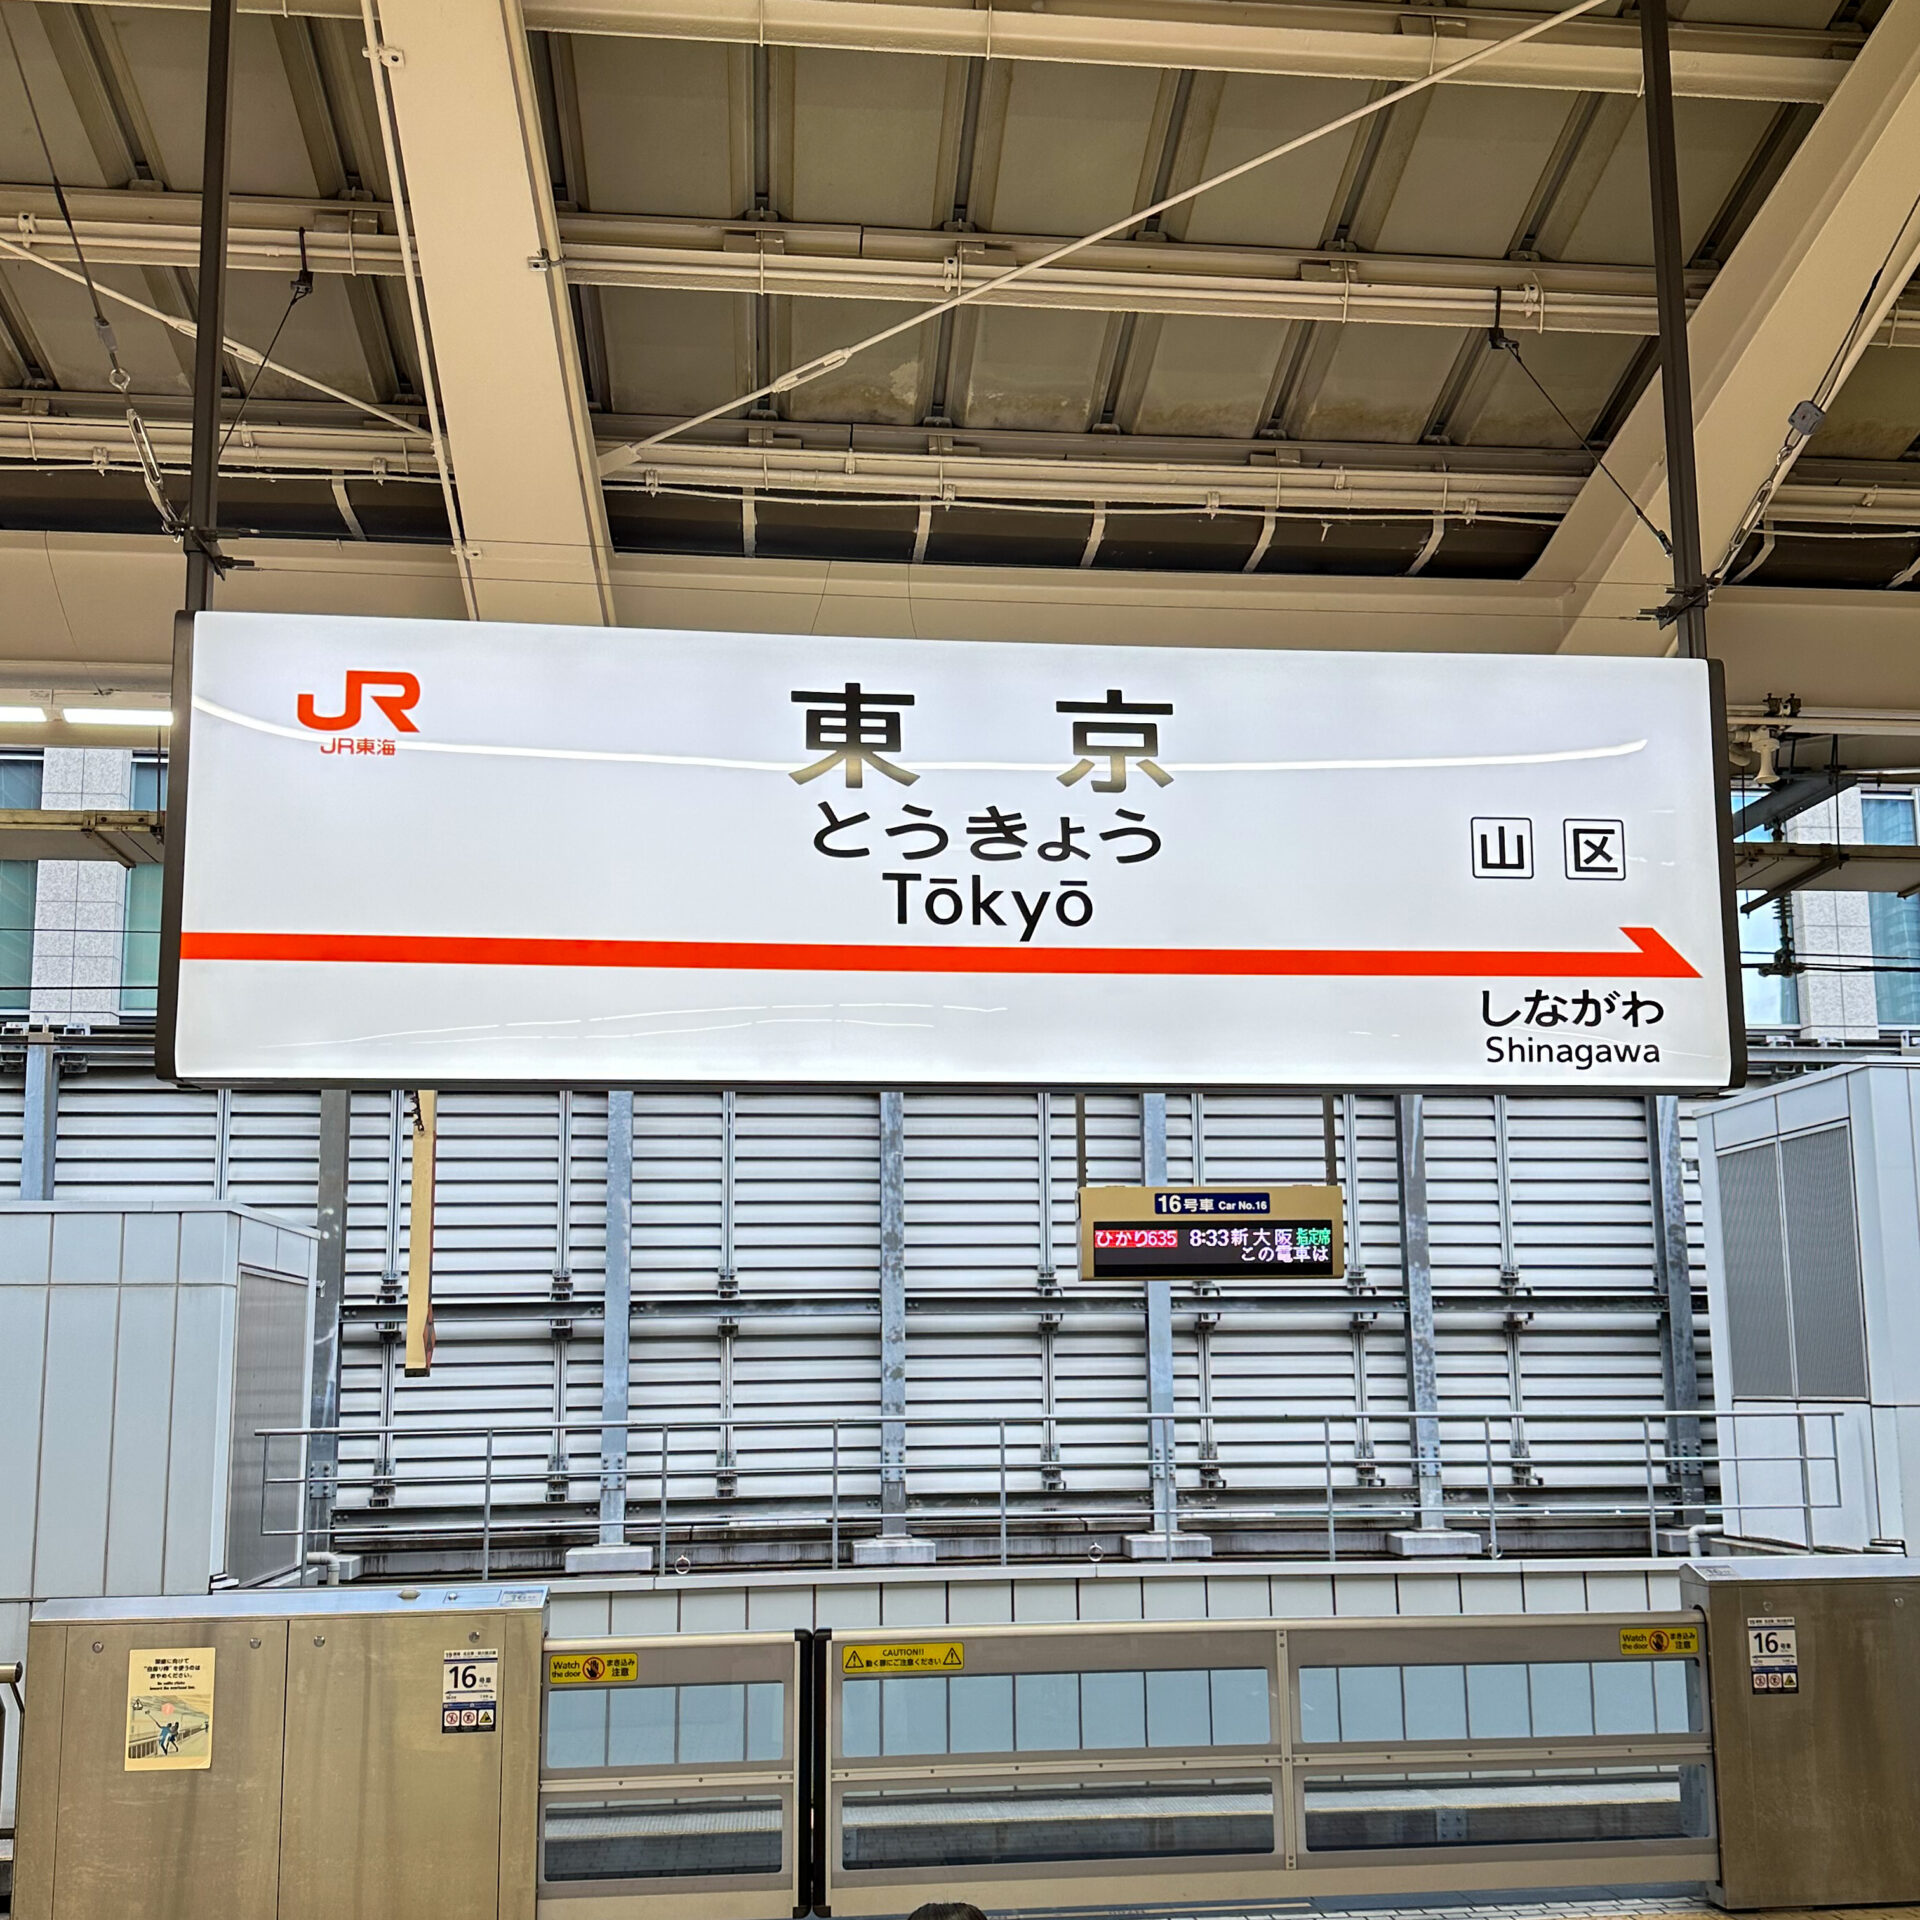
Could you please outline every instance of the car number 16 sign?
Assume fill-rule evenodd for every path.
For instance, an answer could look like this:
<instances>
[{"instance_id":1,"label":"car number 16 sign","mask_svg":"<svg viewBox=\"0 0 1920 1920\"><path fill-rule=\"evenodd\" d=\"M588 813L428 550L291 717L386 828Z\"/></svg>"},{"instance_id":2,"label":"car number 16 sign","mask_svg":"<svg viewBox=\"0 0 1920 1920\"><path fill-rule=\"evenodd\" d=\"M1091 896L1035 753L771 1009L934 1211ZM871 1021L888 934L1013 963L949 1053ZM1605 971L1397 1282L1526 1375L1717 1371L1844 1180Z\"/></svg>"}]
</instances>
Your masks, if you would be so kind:
<instances>
[{"instance_id":1,"label":"car number 16 sign","mask_svg":"<svg viewBox=\"0 0 1920 1920\"><path fill-rule=\"evenodd\" d=\"M179 1076L213 1083L1109 1084L1712 1088L1737 1077L1725 955L1725 855L1709 666L1681 660L1092 647L565 628L218 612L196 620L176 751L161 1028Z\"/></svg>"}]
</instances>

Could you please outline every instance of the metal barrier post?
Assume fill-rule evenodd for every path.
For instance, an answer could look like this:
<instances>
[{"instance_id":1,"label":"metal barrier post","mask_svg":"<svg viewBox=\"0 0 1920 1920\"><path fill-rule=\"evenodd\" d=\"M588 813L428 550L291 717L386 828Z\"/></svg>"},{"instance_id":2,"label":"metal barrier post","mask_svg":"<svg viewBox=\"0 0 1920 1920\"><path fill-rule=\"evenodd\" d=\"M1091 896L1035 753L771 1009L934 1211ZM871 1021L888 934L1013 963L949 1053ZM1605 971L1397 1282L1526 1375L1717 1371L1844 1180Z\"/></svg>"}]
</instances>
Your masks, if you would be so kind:
<instances>
[{"instance_id":1,"label":"metal barrier post","mask_svg":"<svg viewBox=\"0 0 1920 1920\"><path fill-rule=\"evenodd\" d=\"M486 1431L485 1474L483 1493L483 1529L481 1578L483 1582L490 1578L492 1485L494 1442L494 1430L490 1428Z\"/></svg>"},{"instance_id":2,"label":"metal barrier post","mask_svg":"<svg viewBox=\"0 0 1920 1920\"><path fill-rule=\"evenodd\" d=\"M608 1094L606 1162L605 1266L602 1325L601 1477L598 1542L603 1545L624 1545L627 1513L629 1452L633 1147L633 1093L616 1089Z\"/></svg>"},{"instance_id":3,"label":"metal barrier post","mask_svg":"<svg viewBox=\"0 0 1920 1920\"><path fill-rule=\"evenodd\" d=\"M1659 1558L1658 1521L1654 1480L1654 1462L1651 1421L1643 1416L1642 1421L1646 1476L1647 1510L1650 1557Z\"/></svg>"},{"instance_id":4,"label":"metal barrier post","mask_svg":"<svg viewBox=\"0 0 1920 1920\"><path fill-rule=\"evenodd\" d=\"M1433 1295L1422 1095L1396 1095L1396 1135L1404 1283L1406 1288L1409 1379L1418 1498L1418 1528L1423 1535L1446 1530L1437 1379L1437 1348Z\"/></svg>"},{"instance_id":5,"label":"metal barrier post","mask_svg":"<svg viewBox=\"0 0 1920 1920\"><path fill-rule=\"evenodd\" d=\"M59 1059L49 1036L44 1030L40 1036L28 1034L24 1064L23 1121L19 1198L30 1201L49 1201L54 1198L57 1145Z\"/></svg>"},{"instance_id":6,"label":"metal barrier post","mask_svg":"<svg viewBox=\"0 0 1920 1920\"><path fill-rule=\"evenodd\" d=\"M1006 1424L1003 1418L998 1424L999 1454L999 1549L1000 1565L1008 1565L1008 1492L1006 1438Z\"/></svg>"},{"instance_id":7,"label":"metal barrier post","mask_svg":"<svg viewBox=\"0 0 1920 1920\"><path fill-rule=\"evenodd\" d=\"M1482 1422L1487 1481L1489 1540L1489 1557L1499 1557L1497 1526L1495 1470L1491 1441L1491 1419L1483 1415Z\"/></svg>"},{"instance_id":8,"label":"metal barrier post","mask_svg":"<svg viewBox=\"0 0 1920 1920\"><path fill-rule=\"evenodd\" d=\"M1806 1547L1811 1552L1815 1547L1810 1465L1808 1454L1807 1417L1804 1411L1797 1411L1796 1416L1803 1519Z\"/></svg>"},{"instance_id":9,"label":"metal barrier post","mask_svg":"<svg viewBox=\"0 0 1920 1920\"><path fill-rule=\"evenodd\" d=\"M311 1436L302 1435L300 1450L300 1479L301 1497L298 1511L297 1554L298 1582L304 1585L311 1515L306 1495L311 1484Z\"/></svg>"},{"instance_id":10,"label":"metal barrier post","mask_svg":"<svg viewBox=\"0 0 1920 1920\"><path fill-rule=\"evenodd\" d=\"M1178 1529L1173 1415L1175 1408L1171 1282L1151 1279L1146 1284L1146 1362L1148 1397L1149 1471L1152 1500L1151 1526L1155 1549L1171 1558L1173 1552L1172 1540ZM1167 1129L1165 1093L1141 1094L1142 1168L1145 1185L1163 1185L1167 1179Z\"/></svg>"},{"instance_id":11,"label":"metal barrier post","mask_svg":"<svg viewBox=\"0 0 1920 1920\"><path fill-rule=\"evenodd\" d=\"M906 1517L906 1457L907 1331L904 1232L904 1094L893 1090L879 1094L880 1400L882 1414L880 1502L882 1539L906 1537L908 1531Z\"/></svg>"},{"instance_id":12,"label":"metal barrier post","mask_svg":"<svg viewBox=\"0 0 1920 1920\"><path fill-rule=\"evenodd\" d=\"M1321 1419L1324 1463L1325 1467L1326 1525L1329 1561L1337 1560L1337 1535L1335 1515L1333 1455L1331 1443L1331 1420L1324 1414Z\"/></svg>"},{"instance_id":13,"label":"metal barrier post","mask_svg":"<svg viewBox=\"0 0 1920 1920\"><path fill-rule=\"evenodd\" d=\"M1667 1423L1670 1474L1677 1470L1680 1493L1679 1527L1691 1526L1704 1501L1698 1373L1693 1312L1691 1261L1686 1214L1678 1100L1674 1095L1653 1095L1646 1100L1650 1176L1652 1181L1655 1277L1662 1301L1662 1362L1667 1407L1681 1415Z\"/></svg>"},{"instance_id":14,"label":"metal barrier post","mask_svg":"<svg viewBox=\"0 0 1920 1920\"><path fill-rule=\"evenodd\" d=\"M668 1535L668 1514L667 1510L670 1430L663 1422L660 1428L658 1544L657 1573L665 1573Z\"/></svg>"},{"instance_id":15,"label":"metal barrier post","mask_svg":"<svg viewBox=\"0 0 1920 1920\"><path fill-rule=\"evenodd\" d=\"M338 1470L339 1383L343 1338L350 1145L351 1095L346 1090L328 1089L320 1094L316 1224L320 1232L315 1259L314 1318L307 1427L315 1431L306 1448L303 1515L310 1503L329 1509ZM230 1107L224 1117L220 1144L223 1152L229 1147Z\"/></svg>"}]
</instances>

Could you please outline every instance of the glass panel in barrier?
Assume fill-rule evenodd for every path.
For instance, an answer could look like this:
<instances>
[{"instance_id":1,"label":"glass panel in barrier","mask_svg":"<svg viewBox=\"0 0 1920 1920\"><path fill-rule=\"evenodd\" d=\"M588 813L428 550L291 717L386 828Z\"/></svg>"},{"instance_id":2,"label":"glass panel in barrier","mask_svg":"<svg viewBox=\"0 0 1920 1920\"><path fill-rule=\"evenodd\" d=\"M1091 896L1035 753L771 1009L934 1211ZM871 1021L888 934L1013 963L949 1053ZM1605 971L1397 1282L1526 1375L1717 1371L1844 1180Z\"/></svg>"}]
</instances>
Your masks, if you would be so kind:
<instances>
[{"instance_id":1,"label":"glass panel in barrier","mask_svg":"<svg viewBox=\"0 0 1920 1920\"><path fill-rule=\"evenodd\" d=\"M852 1758L874 1758L880 1754L880 1682L876 1679L844 1681L841 1702L841 1750L844 1756Z\"/></svg>"},{"instance_id":2,"label":"glass panel in barrier","mask_svg":"<svg viewBox=\"0 0 1920 1920\"><path fill-rule=\"evenodd\" d=\"M1535 1736L1561 1737L1590 1735L1594 1732L1591 1666L1585 1662L1532 1663L1529 1668L1532 1730Z\"/></svg>"},{"instance_id":3,"label":"glass panel in barrier","mask_svg":"<svg viewBox=\"0 0 1920 1920\"><path fill-rule=\"evenodd\" d=\"M746 1759L750 1762L779 1761L784 1754L784 1685L779 1681L747 1682L747 1744Z\"/></svg>"},{"instance_id":4,"label":"glass panel in barrier","mask_svg":"<svg viewBox=\"0 0 1920 1920\"><path fill-rule=\"evenodd\" d=\"M1653 1661L1657 1727L1661 1733L1700 1732L1704 1726L1704 1692L1692 1663L1685 1661Z\"/></svg>"},{"instance_id":5,"label":"glass panel in barrier","mask_svg":"<svg viewBox=\"0 0 1920 1920\"><path fill-rule=\"evenodd\" d=\"M1309 1777L1304 1785L1306 1846L1314 1851L1569 1843L1703 1837L1708 1833L1706 1769L1702 1764L1583 1769L1477 1770Z\"/></svg>"},{"instance_id":6,"label":"glass panel in barrier","mask_svg":"<svg viewBox=\"0 0 1920 1920\"><path fill-rule=\"evenodd\" d=\"M1199 1672L1163 1671L1146 1674L1148 1744L1152 1747L1193 1747L1211 1744L1211 1728L1207 1676Z\"/></svg>"},{"instance_id":7,"label":"glass panel in barrier","mask_svg":"<svg viewBox=\"0 0 1920 1920\"><path fill-rule=\"evenodd\" d=\"M1006 1675L908 1676L842 1682L840 1754L849 1759L928 1755L1266 1745L1271 1738L1269 1677L1265 1668L1124 1670ZM1380 1669L1398 1686L1398 1669Z\"/></svg>"},{"instance_id":8,"label":"glass panel in barrier","mask_svg":"<svg viewBox=\"0 0 1920 1920\"><path fill-rule=\"evenodd\" d=\"M676 1687L633 1687L608 1690L608 1745L602 1760L591 1764L631 1767L671 1766L674 1762L676 1734ZM556 1707L563 1696L556 1692L552 1697Z\"/></svg>"},{"instance_id":9,"label":"glass panel in barrier","mask_svg":"<svg viewBox=\"0 0 1920 1920\"><path fill-rule=\"evenodd\" d=\"M1083 1747L1090 1749L1141 1749L1147 1744L1147 1707L1146 1676L1140 1672L1083 1673L1080 1680Z\"/></svg>"},{"instance_id":10,"label":"glass panel in barrier","mask_svg":"<svg viewBox=\"0 0 1920 1920\"><path fill-rule=\"evenodd\" d=\"M1518 1664L1485 1664L1468 1666L1469 1735L1473 1740L1522 1739L1531 1736L1531 1719L1526 1667Z\"/></svg>"},{"instance_id":11,"label":"glass panel in barrier","mask_svg":"<svg viewBox=\"0 0 1920 1920\"><path fill-rule=\"evenodd\" d=\"M632 1769L703 1763L777 1762L784 1752L784 1686L780 1681L671 1686L559 1687L548 1692L546 1764L550 1769L615 1768Z\"/></svg>"},{"instance_id":12,"label":"glass panel in barrier","mask_svg":"<svg viewBox=\"0 0 1920 1920\"><path fill-rule=\"evenodd\" d=\"M707 1797L669 1800L608 1799L550 1803L543 1810L542 1873L547 1882L580 1882L777 1872L781 1869L783 1817L778 1797Z\"/></svg>"},{"instance_id":13,"label":"glass panel in barrier","mask_svg":"<svg viewBox=\"0 0 1920 1920\"><path fill-rule=\"evenodd\" d=\"M601 1767L607 1764L607 1688L583 1688L552 1692L548 1698L546 1760L548 1767L561 1768Z\"/></svg>"},{"instance_id":14,"label":"glass panel in barrier","mask_svg":"<svg viewBox=\"0 0 1920 1920\"><path fill-rule=\"evenodd\" d=\"M1620 1660L1454 1665L1316 1667L1301 1669L1298 1678L1301 1742L1490 1741L1699 1732L1702 1726L1699 1685L1688 1681L1692 1660Z\"/></svg>"},{"instance_id":15,"label":"glass panel in barrier","mask_svg":"<svg viewBox=\"0 0 1920 1920\"><path fill-rule=\"evenodd\" d=\"M1354 1666L1337 1669L1341 1739L1348 1741L1380 1743L1395 1742L1405 1738L1400 1668L1392 1666Z\"/></svg>"},{"instance_id":16,"label":"glass panel in barrier","mask_svg":"<svg viewBox=\"0 0 1920 1920\"><path fill-rule=\"evenodd\" d=\"M1300 1717L1300 1735L1303 1742L1338 1742L1340 1724L1337 1671L1332 1668L1302 1668L1298 1676L1298 1694Z\"/></svg>"},{"instance_id":17,"label":"glass panel in barrier","mask_svg":"<svg viewBox=\"0 0 1920 1920\"><path fill-rule=\"evenodd\" d=\"M1210 1672L1211 1734L1210 1745L1266 1745L1271 1737L1268 1676L1264 1668L1216 1669Z\"/></svg>"},{"instance_id":18,"label":"glass panel in barrier","mask_svg":"<svg viewBox=\"0 0 1920 1920\"><path fill-rule=\"evenodd\" d=\"M1630 1736L1657 1732L1654 1664L1646 1661L1596 1662L1593 1668L1594 1732L1601 1735Z\"/></svg>"},{"instance_id":19,"label":"glass panel in barrier","mask_svg":"<svg viewBox=\"0 0 1920 1920\"><path fill-rule=\"evenodd\" d=\"M1013 1678L1010 1674L948 1677L949 1727L949 1751L956 1754L1001 1753L1013 1751Z\"/></svg>"},{"instance_id":20,"label":"glass panel in barrier","mask_svg":"<svg viewBox=\"0 0 1920 1920\"><path fill-rule=\"evenodd\" d=\"M716 1763L741 1762L745 1756L745 1688L739 1683L686 1685L679 1688L679 1721L676 1757L680 1763Z\"/></svg>"},{"instance_id":21,"label":"glass panel in barrier","mask_svg":"<svg viewBox=\"0 0 1920 1920\"><path fill-rule=\"evenodd\" d=\"M848 1793L842 1802L842 1865L845 1870L980 1866L1005 1863L1273 1853L1275 1842L1274 1794L1270 1782L1188 1780L1177 1782L1113 1782L1093 1786L1020 1784L929 1790L917 1788Z\"/></svg>"},{"instance_id":22,"label":"glass panel in barrier","mask_svg":"<svg viewBox=\"0 0 1920 1920\"><path fill-rule=\"evenodd\" d=\"M1014 1695L1015 1711L1015 1743L1018 1750L1074 1750L1080 1746L1079 1705L1079 1675L1070 1673L1024 1673L1016 1676Z\"/></svg>"},{"instance_id":23,"label":"glass panel in barrier","mask_svg":"<svg viewBox=\"0 0 1920 1920\"><path fill-rule=\"evenodd\" d=\"M1436 1741L1461 1741L1467 1736L1466 1670L1461 1666L1414 1666L1403 1669L1406 1736L1409 1740Z\"/></svg>"},{"instance_id":24,"label":"glass panel in barrier","mask_svg":"<svg viewBox=\"0 0 1920 1920\"><path fill-rule=\"evenodd\" d=\"M881 1680L882 1752L886 1755L943 1753L948 1750L947 1685L945 1676L899 1676Z\"/></svg>"}]
</instances>

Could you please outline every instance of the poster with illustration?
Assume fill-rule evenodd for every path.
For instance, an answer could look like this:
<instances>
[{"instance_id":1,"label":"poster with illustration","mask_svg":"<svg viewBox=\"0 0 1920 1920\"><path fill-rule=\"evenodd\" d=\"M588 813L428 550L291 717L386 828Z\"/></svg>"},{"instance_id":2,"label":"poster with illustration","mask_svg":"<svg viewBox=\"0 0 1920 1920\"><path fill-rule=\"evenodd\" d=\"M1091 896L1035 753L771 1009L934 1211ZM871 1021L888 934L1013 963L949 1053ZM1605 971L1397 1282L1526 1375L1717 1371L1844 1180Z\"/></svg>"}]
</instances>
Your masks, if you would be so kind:
<instances>
[{"instance_id":1,"label":"poster with illustration","mask_svg":"<svg viewBox=\"0 0 1920 1920\"><path fill-rule=\"evenodd\" d=\"M125 1759L126 1771L203 1770L211 1765L216 1649L204 1648L132 1649L129 1654Z\"/></svg>"}]
</instances>

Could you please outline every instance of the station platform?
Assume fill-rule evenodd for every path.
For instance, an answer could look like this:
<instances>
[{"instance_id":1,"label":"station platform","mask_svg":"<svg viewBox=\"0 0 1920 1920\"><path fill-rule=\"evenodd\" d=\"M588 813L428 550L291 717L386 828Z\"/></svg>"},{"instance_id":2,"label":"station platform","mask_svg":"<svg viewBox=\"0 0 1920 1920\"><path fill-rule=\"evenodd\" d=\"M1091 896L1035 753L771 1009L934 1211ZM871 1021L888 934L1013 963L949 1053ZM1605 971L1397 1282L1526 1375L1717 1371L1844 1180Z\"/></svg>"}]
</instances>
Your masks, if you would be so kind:
<instances>
[{"instance_id":1,"label":"station platform","mask_svg":"<svg viewBox=\"0 0 1920 1920\"><path fill-rule=\"evenodd\" d=\"M1727 1920L1727 1910L1710 1903L1701 1889L1680 1890L1668 1897L1621 1889L1600 1889L1565 1897L1515 1902L1498 1894L1449 1896L1412 1904L1391 1902L1285 1901L1252 1905L1080 1908L1046 1916L1046 1920L1294 1920L1298 1916L1312 1916L1314 1920ZM1745 1920L1920 1920L1920 1907L1904 1906L1766 1909L1747 1916ZM991 1908L982 1908L994 1920Z\"/></svg>"}]
</instances>

